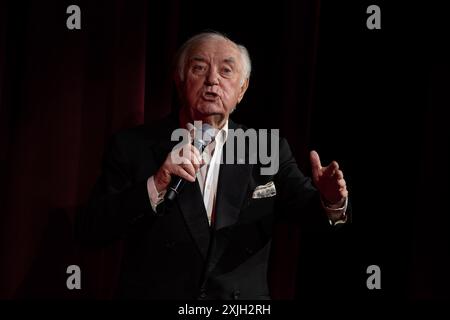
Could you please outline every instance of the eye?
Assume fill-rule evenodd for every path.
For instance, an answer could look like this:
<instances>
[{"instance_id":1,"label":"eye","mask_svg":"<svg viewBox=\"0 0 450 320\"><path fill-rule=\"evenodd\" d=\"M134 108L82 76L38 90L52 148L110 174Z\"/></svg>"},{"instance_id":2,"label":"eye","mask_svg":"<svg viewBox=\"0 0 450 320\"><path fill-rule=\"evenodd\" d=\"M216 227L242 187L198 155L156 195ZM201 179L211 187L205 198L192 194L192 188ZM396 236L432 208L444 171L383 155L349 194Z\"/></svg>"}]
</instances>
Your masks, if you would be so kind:
<instances>
[{"instance_id":1,"label":"eye","mask_svg":"<svg viewBox=\"0 0 450 320\"><path fill-rule=\"evenodd\" d=\"M195 72L204 72L206 70L206 66L197 64L195 65L193 65L192 70Z\"/></svg>"},{"instance_id":2,"label":"eye","mask_svg":"<svg viewBox=\"0 0 450 320\"><path fill-rule=\"evenodd\" d=\"M231 75L233 71L231 68L227 67L223 67L222 70L222 74L227 75Z\"/></svg>"}]
</instances>

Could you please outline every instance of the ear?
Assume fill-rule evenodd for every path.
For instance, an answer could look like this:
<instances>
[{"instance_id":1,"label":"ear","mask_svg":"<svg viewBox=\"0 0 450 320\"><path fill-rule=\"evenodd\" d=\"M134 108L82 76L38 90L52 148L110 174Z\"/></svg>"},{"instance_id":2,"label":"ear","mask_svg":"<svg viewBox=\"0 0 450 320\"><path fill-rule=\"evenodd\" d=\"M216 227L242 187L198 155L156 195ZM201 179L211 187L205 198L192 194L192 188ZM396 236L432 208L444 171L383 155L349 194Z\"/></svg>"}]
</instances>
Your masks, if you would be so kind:
<instances>
[{"instance_id":1,"label":"ear","mask_svg":"<svg viewBox=\"0 0 450 320\"><path fill-rule=\"evenodd\" d=\"M240 89L239 96L238 94L238 99L237 103L240 103L243 98L244 95L249 85L249 78L246 78L243 83Z\"/></svg>"}]
</instances>

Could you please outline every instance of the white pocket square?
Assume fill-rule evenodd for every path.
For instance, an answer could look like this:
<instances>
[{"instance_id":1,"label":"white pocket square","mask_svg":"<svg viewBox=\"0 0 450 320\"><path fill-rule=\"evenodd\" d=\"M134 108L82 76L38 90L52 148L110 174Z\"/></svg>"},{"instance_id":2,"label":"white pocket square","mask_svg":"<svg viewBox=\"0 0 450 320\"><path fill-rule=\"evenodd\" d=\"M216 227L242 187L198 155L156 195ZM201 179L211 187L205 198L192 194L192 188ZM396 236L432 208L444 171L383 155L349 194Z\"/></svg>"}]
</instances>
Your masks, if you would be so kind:
<instances>
[{"instance_id":1,"label":"white pocket square","mask_svg":"<svg viewBox=\"0 0 450 320\"><path fill-rule=\"evenodd\" d=\"M268 184L257 186L255 189L253 193L252 198L255 199L263 198L272 197L276 195L276 190L275 185L273 181L271 181L267 183Z\"/></svg>"}]
</instances>

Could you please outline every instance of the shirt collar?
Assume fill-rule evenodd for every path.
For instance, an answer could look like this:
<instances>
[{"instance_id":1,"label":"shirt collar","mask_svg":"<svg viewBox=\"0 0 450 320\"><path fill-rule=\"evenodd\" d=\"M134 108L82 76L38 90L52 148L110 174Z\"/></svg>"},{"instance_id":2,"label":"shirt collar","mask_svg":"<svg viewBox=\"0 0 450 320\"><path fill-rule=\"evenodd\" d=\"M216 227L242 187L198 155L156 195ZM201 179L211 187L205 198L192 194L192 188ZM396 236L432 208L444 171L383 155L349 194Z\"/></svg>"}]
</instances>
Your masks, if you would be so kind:
<instances>
[{"instance_id":1,"label":"shirt collar","mask_svg":"<svg viewBox=\"0 0 450 320\"><path fill-rule=\"evenodd\" d=\"M224 144L227 139L228 135L228 128L229 130L228 123L228 119L223 126L216 135L215 138L216 144ZM190 132L195 132L196 128L193 124L189 123L187 123L186 127L189 131Z\"/></svg>"},{"instance_id":2,"label":"shirt collar","mask_svg":"<svg viewBox=\"0 0 450 320\"><path fill-rule=\"evenodd\" d=\"M228 120L227 120L223 127L220 129L216 136L217 143L224 144L227 139L228 135Z\"/></svg>"}]
</instances>

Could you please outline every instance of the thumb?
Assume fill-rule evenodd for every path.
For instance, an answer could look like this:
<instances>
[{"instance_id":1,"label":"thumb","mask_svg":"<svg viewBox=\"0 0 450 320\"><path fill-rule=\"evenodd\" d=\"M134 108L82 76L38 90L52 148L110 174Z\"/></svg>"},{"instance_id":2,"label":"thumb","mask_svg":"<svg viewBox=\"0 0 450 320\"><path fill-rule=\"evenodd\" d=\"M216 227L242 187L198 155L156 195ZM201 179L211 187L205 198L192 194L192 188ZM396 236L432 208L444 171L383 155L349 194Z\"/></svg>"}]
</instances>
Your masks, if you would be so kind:
<instances>
[{"instance_id":1,"label":"thumb","mask_svg":"<svg viewBox=\"0 0 450 320\"><path fill-rule=\"evenodd\" d=\"M320 175L320 172L322 168L319 155L318 154L316 151L312 150L310 153L310 159L312 171L312 174L314 181L317 181Z\"/></svg>"}]
</instances>

